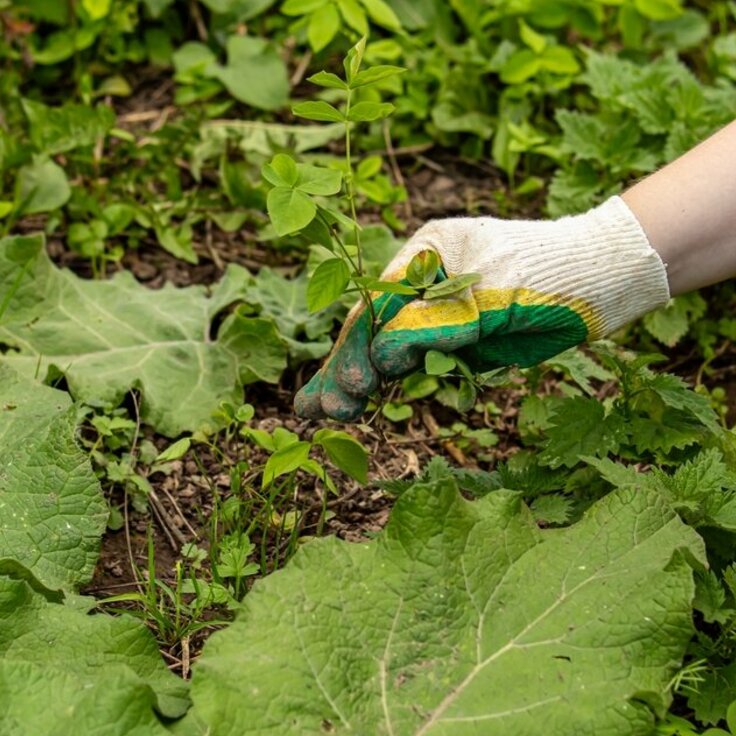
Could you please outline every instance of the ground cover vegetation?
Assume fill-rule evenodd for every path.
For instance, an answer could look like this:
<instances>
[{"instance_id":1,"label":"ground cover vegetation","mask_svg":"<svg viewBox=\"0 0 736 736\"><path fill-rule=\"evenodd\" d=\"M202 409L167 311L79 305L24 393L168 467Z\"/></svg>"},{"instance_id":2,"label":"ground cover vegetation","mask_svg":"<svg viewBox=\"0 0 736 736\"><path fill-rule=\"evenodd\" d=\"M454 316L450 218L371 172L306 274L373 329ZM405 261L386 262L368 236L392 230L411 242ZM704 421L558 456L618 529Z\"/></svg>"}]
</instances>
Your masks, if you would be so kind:
<instances>
[{"instance_id":1,"label":"ground cover vegetation","mask_svg":"<svg viewBox=\"0 0 736 736\"><path fill-rule=\"evenodd\" d=\"M611 339L565 353L535 368L475 374L456 356L429 351L423 370L384 386L359 425L301 421L292 414L291 398L327 354L352 302L364 299L366 320L419 295L427 299L467 287L474 275L438 282L438 263L420 258L403 284L380 282L379 273L408 235L428 218L460 214L543 217L582 211L676 156L736 115L736 3L671 0L0 0L0 709L3 734L260 734L269 733L498 734L736 734L736 321L733 283L678 298Z\"/></svg>"}]
</instances>

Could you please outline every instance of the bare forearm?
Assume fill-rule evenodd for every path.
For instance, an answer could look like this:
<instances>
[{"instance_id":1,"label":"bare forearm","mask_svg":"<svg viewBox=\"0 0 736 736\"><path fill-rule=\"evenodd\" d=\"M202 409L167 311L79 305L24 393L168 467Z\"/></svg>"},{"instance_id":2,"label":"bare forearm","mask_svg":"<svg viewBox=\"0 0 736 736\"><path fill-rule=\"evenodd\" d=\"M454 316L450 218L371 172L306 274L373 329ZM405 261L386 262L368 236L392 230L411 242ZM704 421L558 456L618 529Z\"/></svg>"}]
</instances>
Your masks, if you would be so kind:
<instances>
[{"instance_id":1,"label":"bare forearm","mask_svg":"<svg viewBox=\"0 0 736 736\"><path fill-rule=\"evenodd\" d=\"M672 296L736 276L736 122L730 124L667 166L631 187L622 197L641 224L652 246L667 265L668 278Z\"/></svg>"}]
</instances>

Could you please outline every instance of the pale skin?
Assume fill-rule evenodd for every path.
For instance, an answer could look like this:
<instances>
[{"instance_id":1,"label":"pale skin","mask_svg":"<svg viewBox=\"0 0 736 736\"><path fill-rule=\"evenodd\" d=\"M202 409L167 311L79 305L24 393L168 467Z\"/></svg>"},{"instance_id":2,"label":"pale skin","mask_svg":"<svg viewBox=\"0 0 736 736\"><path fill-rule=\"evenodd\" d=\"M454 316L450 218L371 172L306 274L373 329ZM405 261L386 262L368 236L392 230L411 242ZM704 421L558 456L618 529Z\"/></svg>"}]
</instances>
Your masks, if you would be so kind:
<instances>
[{"instance_id":1,"label":"pale skin","mask_svg":"<svg viewBox=\"0 0 736 736\"><path fill-rule=\"evenodd\" d=\"M731 123L665 167L631 187L621 196L640 223L653 247L667 266L667 274L672 297L736 276L736 121Z\"/></svg>"}]
</instances>

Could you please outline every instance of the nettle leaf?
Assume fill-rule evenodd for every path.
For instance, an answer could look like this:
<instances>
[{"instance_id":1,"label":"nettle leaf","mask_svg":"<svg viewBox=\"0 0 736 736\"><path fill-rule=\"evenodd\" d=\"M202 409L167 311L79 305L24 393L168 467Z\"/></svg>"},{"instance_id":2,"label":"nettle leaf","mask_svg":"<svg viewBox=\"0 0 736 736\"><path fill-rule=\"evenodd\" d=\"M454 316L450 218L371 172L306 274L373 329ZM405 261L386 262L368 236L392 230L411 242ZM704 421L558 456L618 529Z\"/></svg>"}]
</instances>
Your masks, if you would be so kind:
<instances>
[{"instance_id":1,"label":"nettle leaf","mask_svg":"<svg viewBox=\"0 0 736 736\"><path fill-rule=\"evenodd\" d=\"M63 374L73 398L95 406L115 407L133 387L141 391L141 418L164 435L173 436L198 429L211 422L211 414L223 400L240 403L243 385L260 380L276 383L286 365L286 348L272 320L247 317L237 308L222 321L215 336L208 334L218 313L244 296L252 278L243 268L230 266L221 282L214 287L209 298L204 287L148 289L138 284L129 272L120 272L108 281L82 280L68 270L56 268L45 253L43 236L13 237L0 240L0 294L19 280L19 287L11 299L0 324L0 343L7 348L1 359L28 377L53 377ZM19 248L28 253L26 268L17 261Z\"/></svg>"},{"instance_id":2,"label":"nettle leaf","mask_svg":"<svg viewBox=\"0 0 736 736\"><path fill-rule=\"evenodd\" d=\"M345 118L343 114L333 106L326 102L322 101L307 101L293 106L292 111L296 116L315 121L330 122L344 122Z\"/></svg>"},{"instance_id":3,"label":"nettle leaf","mask_svg":"<svg viewBox=\"0 0 736 736\"><path fill-rule=\"evenodd\" d=\"M22 99L22 106L30 125L30 138L36 149L48 155L52 155L82 147L95 145L99 138L103 138L115 124L115 114L110 107L100 105L96 107L68 103L60 107L50 107L34 100Z\"/></svg>"},{"instance_id":4,"label":"nettle leaf","mask_svg":"<svg viewBox=\"0 0 736 736\"><path fill-rule=\"evenodd\" d=\"M643 323L647 331L658 340L669 347L676 345L687 333L691 324L702 317L705 313L707 304L697 291L689 294L682 295L673 299L664 307L648 314L643 318Z\"/></svg>"},{"instance_id":5,"label":"nettle leaf","mask_svg":"<svg viewBox=\"0 0 736 736\"><path fill-rule=\"evenodd\" d=\"M558 404L551 419L551 424L546 431L547 439L544 450L540 455L540 460L551 468L572 467L578 463L581 456L601 457L616 451L625 436L624 421L620 415L612 414L606 416L604 406L597 400L592 398L574 397L565 399Z\"/></svg>"},{"instance_id":6,"label":"nettle leaf","mask_svg":"<svg viewBox=\"0 0 736 736\"><path fill-rule=\"evenodd\" d=\"M267 199L267 210L276 232L280 237L297 232L308 225L316 216L317 208L310 196L301 191L281 186L277 186L268 192Z\"/></svg>"},{"instance_id":7,"label":"nettle leaf","mask_svg":"<svg viewBox=\"0 0 736 736\"><path fill-rule=\"evenodd\" d=\"M308 307L311 312L319 311L329 306L342 295L350 280L350 270L345 262L340 258L332 258L321 263L311 276L307 292L307 299Z\"/></svg>"},{"instance_id":8,"label":"nettle leaf","mask_svg":"<svg viewBox=\"0 0 736 736\"><path fill-rule=\"evenodd\" d=\"M48 602L24 582L0 576L0 700L3 704L3 732L9 736L36 736L40 734L83 734L102 733L115 736L168 734L156 713L172 718L180 717L188 707L187 685L169 671L160 656L155 640L145 625L126 615L118 616L89 615L86 610Z\"/></svg>"},{"instance_id":9,"label":"nettle leaf","mask_svg":"<svg viewBox=\"0 0 736 736\"><path fill-rule=\"evenodd\" d=\"M452 479L415 485L399 497L386 530L374 542L352 545L330 537L305 544L284 571L256 583L231 627L210 637L194 669L192 694L195 712L213 733L235 736L281 731L285 722L292 732L431 734L459 736L482 733L643 736L652 732L655 712L662 713L670 701L668 685L692 634L691 607L694 585L688 559L704 563L703 541L683 523L656 493L617 491L597 502L576 525L562 529L540 530L515 493L498 490L473 503L462 499Z\"/></svg>"},{"instance_id":10,"label":"nettle leaf","mask_svg":"<svg viewBox=\"0 0 736 736\"><path fill-rule=\"evenodd\" d=\"M313 441L324 449L331 461L342 471L362 483L367 483L368 461L367 451L360 442L346 432L326 429L321 429L315 433Z\"/></svg>"},{"instance_id":11,"label":"nettle leaf","mask_svg":"<svg viewBox=\"0 0 736 736\"><path fill-rule=\"evenodd\" d=\"M20 377L14 370L0 362L0 570L7 561L17 562L29 571L41 584L50 589L73 590L91 579L97 559L100 537L106 526L108 510L88 458L75 443L76 413L67 394Z\"/></svg>"}]
</instances>

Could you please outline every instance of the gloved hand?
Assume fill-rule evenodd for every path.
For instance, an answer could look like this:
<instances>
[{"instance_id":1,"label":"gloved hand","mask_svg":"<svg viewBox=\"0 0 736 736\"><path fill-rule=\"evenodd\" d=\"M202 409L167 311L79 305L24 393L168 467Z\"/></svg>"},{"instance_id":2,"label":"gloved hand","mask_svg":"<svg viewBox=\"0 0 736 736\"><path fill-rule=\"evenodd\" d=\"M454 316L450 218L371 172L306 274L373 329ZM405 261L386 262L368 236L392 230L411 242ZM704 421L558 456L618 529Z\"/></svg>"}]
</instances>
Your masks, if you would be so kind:
<instances>
[{"instance_id":1,"label":"gloved hand","mask_svg":"<svg viewBox=\"0 0 736 736\"><path fill-rule=\"evenodd\" d=\"M368 397L378 386L378 372L388 377L401 376L421 365L425 351L456 352L478 371L514 364L527 368L588 339L599 339L645 313L665 304L670 299L665 267L631 211L620 197L614 197L584 214L547 221L507 221L488 217L444 219L427 223L406 244L385 271L382 280L401 280L412 257L423 249L436 251L448 276L479 272L482 278L477 284L447 298L432 301L382 293L374 301L374 312L383 316L371 345L370 313L359 304L350 314L326 364L296 396L295 407L298 415L314 419L325 415L344 421L355 421L364 410Z\"/></svg>"}]
</instances>

